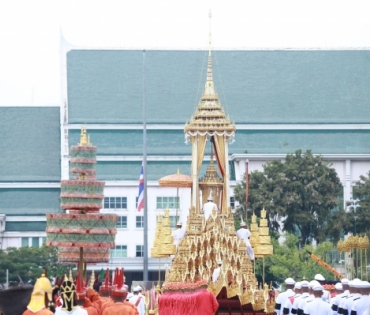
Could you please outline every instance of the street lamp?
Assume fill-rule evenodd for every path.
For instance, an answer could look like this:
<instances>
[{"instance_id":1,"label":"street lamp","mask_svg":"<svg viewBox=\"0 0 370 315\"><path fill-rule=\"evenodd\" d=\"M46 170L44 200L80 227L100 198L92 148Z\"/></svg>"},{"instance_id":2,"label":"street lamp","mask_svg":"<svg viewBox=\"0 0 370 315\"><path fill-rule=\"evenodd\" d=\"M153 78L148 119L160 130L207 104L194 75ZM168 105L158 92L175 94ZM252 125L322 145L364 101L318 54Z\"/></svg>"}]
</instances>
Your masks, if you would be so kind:
<instances>
[{"instance_id":1,"label":"street lamp","mask_svg":"<svg viewBox=\"0 0 370 315\"><path fill-rule=\"evenodd\" d=\"M359 205L360 199L352 199L347 203L349 203L346 209L348 210L346 211L350 211L351 207L353 209L354 213L354 221L355 219L354 226L354 236L356 236L356 225L358 216L356 214L356 208L361 207L360 203ZM355 273L357 277L357 266L356 253L356 249L354 249L354 255Z\"/></svg>"}]
</instances>

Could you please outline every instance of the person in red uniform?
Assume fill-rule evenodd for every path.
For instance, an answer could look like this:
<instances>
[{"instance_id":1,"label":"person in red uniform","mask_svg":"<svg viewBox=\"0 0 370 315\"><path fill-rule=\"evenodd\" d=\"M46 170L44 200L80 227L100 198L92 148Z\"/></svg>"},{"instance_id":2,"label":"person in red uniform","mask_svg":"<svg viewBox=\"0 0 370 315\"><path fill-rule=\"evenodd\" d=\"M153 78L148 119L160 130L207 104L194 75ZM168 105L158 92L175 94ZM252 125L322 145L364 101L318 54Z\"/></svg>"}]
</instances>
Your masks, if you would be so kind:
<instances>
[{"instance_id":1,"label":"person in red uniform","mask_svg":"<svg viewBox=\"0 0 370 315\"><path fill-rule=\"evenodd\" d=\"M76 278L76 304L81 307L87 311L88 315L99 315L101 307L101 305L98 294L92 289L84 287L83 279L81 275L79 273Z\"/></svg>"},{"instance_id":2,"label":"person in red uniform","mask_svg":"<svg viewBox=\"0 0 370 315\"><path fill-rule=\"evenodd\" d=\"M114 282L117 284L114 286L112 286L110 293L111 297L114 302L114 304L105 308L102 313L102 315L136 315L132 307L124 303L128 293L126 288L124 285L124 281L123 270L118 270L115 277Z\"/></svg>"},{"instance_id":3,"label":"person in red uniform","mask_svg":"<svg viewBox=\"0 0 370 315\"><path fill-rule=\"evenodd\" d=\"M34 286L33 292L32 292L30 301L26 309L23 313L23 315L53 315L53 313L46 307L45 302L47 300L52 301L52 297L51 295L52 291L52 287L50 282L48 278L43 273L41 277L42 278L38 278Z\"/></svg>"}]
</instances>

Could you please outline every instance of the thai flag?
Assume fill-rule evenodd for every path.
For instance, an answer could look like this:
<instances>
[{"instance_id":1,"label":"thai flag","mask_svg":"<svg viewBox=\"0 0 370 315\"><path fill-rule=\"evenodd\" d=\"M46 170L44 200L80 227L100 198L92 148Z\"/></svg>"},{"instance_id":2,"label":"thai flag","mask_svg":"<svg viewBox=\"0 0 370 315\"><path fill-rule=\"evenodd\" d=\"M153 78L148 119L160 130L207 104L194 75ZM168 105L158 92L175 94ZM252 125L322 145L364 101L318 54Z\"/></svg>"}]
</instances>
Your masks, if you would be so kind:
<instances>
[{"instance_id":1,"label":"thai flag","mask_svg":"<svg viewBox=\"0 0 370 315\"><path fill-rule=\"evenodd\" d=\"M137 209L139 212L143 209L144 205L144 172L143 165L142 163L141 168L139 183L139 193L138 198Z\"/></svg>"}]
</instances>

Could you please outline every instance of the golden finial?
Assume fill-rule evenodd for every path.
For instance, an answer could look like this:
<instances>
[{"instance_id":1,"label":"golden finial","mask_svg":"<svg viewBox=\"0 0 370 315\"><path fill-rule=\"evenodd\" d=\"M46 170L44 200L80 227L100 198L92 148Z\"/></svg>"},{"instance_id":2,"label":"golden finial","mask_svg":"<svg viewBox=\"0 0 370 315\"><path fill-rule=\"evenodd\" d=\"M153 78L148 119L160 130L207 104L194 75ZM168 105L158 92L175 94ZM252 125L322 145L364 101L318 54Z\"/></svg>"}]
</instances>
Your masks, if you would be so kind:
<instances>
[{"instance_id":1,"label":"golden finial","mask_svg":"<svg viewBox=\"0 0 370 315\"><path fill-rule=\"evenodd\" d=\"M263 209L261 211L261 218L265 219L266 217L266 211L263 206Z\"/></svg>"},{"instance_id":2,"label":"golden finial","mask_svg":"<svg viewBox=\"0 0 370 315\"><path fill-rule=\"evenodd\" d=\"M86 126L84 126L81 128L81 132L79 145L81 146L85 146L89 145L89 141L87 135Z\"/></svg>"},{"instance_id":3,"label":"golden finial","mask_svg":"<svg viewBox=\"0 0 370 315\"><path fill-rule=\"evenodd\" d=\"M89 286L92 290L93 288L93 286L95 282L95 273L93 269L92 272L92 273L90 281L90 286Z\"/></svg>"},{"instance_id":4,"label":"golden finial","mask_svg":"<svg viewBox=\"0 0 370 315\"><path fill-rule=\"evenodd\" d=\"M66 274L65 273L64 280L64 281L68 281L69 280Z\"/></svg>"},{"instance_id":5,"label":"golden finial","mask_svg":"<svg viewBox=\"0 0 370 315\"><path fill-rule=\"evenodd\" d=\"M73 281L73 278L72 271L70 268L69 273L69 277L70 281L74 282Z\"/></svg>"}]
</instances>

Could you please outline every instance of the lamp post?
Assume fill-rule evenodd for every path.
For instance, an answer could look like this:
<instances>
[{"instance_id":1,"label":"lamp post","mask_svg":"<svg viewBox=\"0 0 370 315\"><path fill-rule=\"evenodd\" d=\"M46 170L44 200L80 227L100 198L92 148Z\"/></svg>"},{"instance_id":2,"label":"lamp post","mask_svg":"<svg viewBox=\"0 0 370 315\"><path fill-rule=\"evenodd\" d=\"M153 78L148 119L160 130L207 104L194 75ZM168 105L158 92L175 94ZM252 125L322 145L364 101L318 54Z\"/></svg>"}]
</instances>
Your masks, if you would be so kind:
<instances>
[{"instance_id":1,"label":"lamp post","mask_svg":"<svg viewBox=\"0 0 370 315\"><path fill-rule=\"evenodd\" d=\"M360 200L361 199L351 199L348 203L347 210L348 212L352 208L354 212L354 218L355 222L354 223L354 235L355 237L357 232L356 229L357 220L358 216L356 214L356 209L362 206L359 204ZM357 264L356 249L354 249L354 258L355 274L357 277Z\"/></svg>"}]
</instances>

